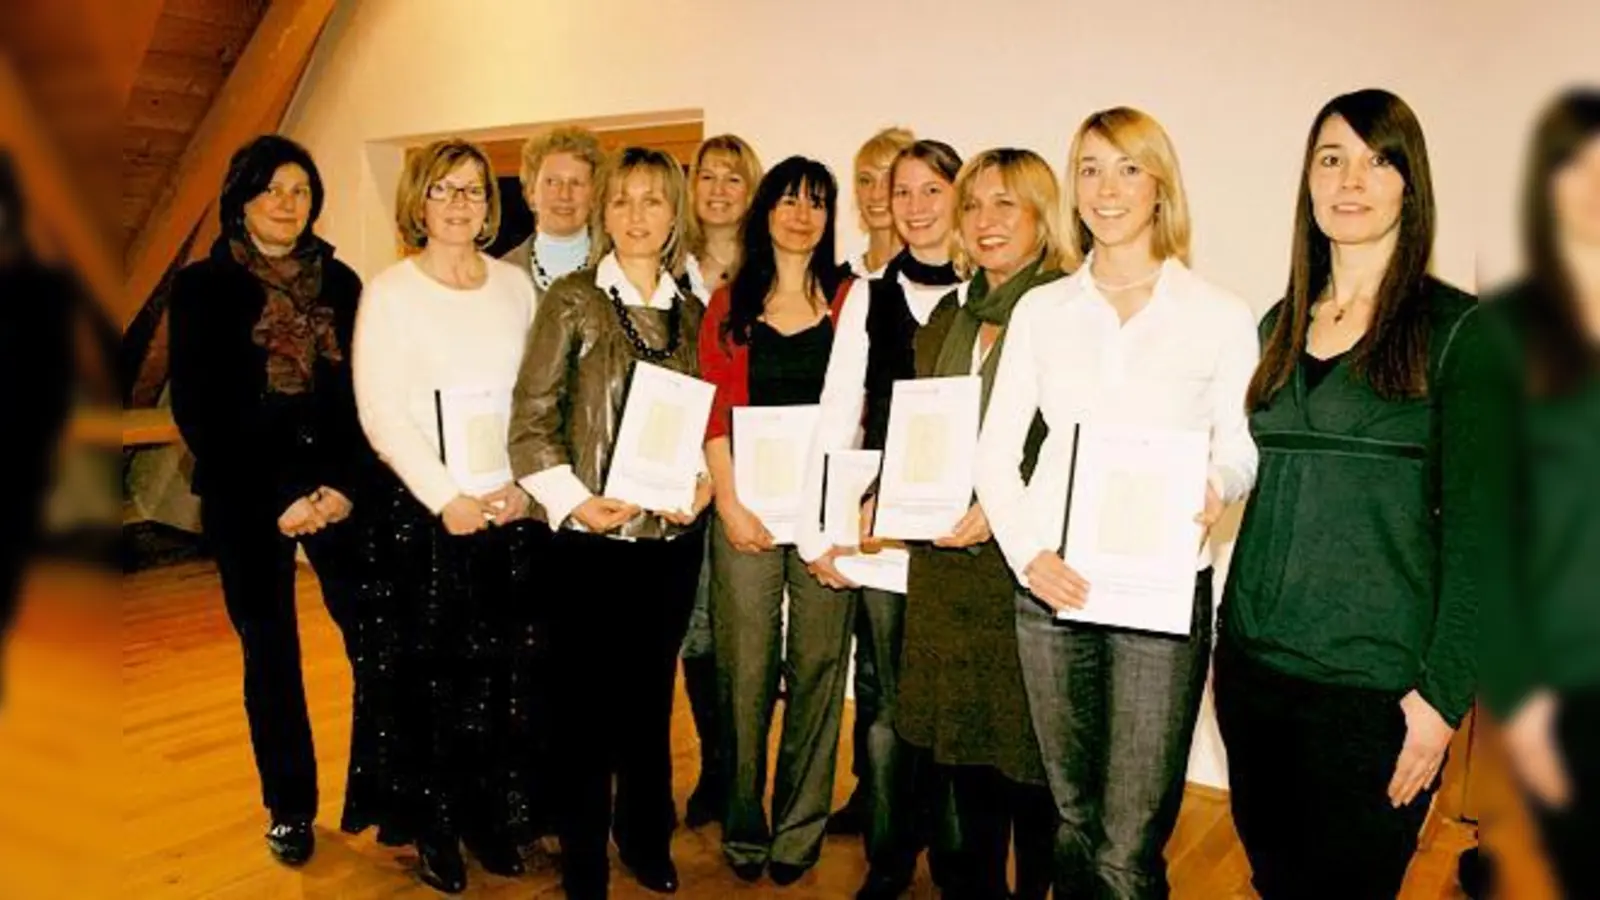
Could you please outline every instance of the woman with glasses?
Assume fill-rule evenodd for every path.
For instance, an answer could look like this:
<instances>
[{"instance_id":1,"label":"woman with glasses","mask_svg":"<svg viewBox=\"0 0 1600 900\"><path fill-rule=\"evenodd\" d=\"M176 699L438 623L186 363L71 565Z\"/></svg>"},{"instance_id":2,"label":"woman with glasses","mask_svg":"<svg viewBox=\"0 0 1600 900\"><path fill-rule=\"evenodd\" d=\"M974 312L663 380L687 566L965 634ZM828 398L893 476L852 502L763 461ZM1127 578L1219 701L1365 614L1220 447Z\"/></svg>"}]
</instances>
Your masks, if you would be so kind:
<instances>
[{"instance_id":1,"label":"woman with glasses","mask_svg":"<svg viewBox=\"0 0 1600 900\"><path fill-rule=\"evenodd\" d=\"M523 868L509 829L520 723L511 699L514 605L527 602L529 572L515 564L503 527L527 516L531 499L511 480L487 492L464 488L441 452L442 395L457 388L509 392L515 383L534 303L532 284L516 268L482 253L497 230L500 205L488 158L480 147L448 138L427 147L409 161L397 192L397 225L410 255L372 280L357 321L354 341L355 391L362 424L376 452L393 473L378 512L389 529L389 543L378 552L384 566L373 579L374 605L392 611L396 689L393 711L404 739L395 747L420 858L420 878L441 891L458 892L467 884L461 841L492 874L518 875Z\"/></svg>"}]
</instances>

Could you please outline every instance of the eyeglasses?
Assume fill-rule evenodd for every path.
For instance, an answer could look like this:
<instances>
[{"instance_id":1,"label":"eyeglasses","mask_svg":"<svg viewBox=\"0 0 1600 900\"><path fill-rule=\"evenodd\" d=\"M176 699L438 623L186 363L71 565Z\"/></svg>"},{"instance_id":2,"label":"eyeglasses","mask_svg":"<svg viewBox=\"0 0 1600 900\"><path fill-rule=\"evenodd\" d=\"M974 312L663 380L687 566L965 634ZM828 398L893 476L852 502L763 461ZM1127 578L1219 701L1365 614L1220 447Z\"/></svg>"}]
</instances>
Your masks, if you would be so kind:
<instances>
[{"instance_id":1,"label":"eyeglasses","mask_svg":"<svg viewBox=\"0 0 1600 900\"><path fill-rule=\"evenodd\" d=\"M429 200L445 202L457 199L463 199L469 203L476 204L485 202L488 197L488 191L485 185L478 183L462 186L440 181L429 185L426 195Z\"/></svg>"}]
</instances>

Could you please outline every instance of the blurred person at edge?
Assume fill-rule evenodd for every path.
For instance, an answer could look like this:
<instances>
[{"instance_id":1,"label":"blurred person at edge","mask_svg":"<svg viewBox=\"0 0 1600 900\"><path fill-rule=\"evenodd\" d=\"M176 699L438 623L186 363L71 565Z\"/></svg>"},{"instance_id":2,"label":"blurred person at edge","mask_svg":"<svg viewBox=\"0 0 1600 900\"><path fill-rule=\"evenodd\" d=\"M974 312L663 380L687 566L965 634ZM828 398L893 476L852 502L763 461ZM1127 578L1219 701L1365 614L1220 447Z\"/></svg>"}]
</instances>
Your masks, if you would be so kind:
<instances>
[{"instance_id":1,"label":"blurred person at edge","mask_svg":"<svg viewBox=\"0 0 1600 900\"><path fill-rule=\"evenodd\" d=\"M27 210L19 179L8 154L0 149L0 374L8 385L28 384L29 390L17 392L9 402L6 432L11 470L0 484L0 660L3 660L5 635L14 617L25 571L40 534L41 509L50 483L56 446L70 407L72 388L72 317L81 290L70 274L39 261L26 237ZM0 701L4 695L4 684L0 681Z\"/></svg>"},{"instance_id":2,"label":"blurred person at edge","mask_svg":"<svg viewBox=\"0 0 1600 900\"><path fill-rule=\"evenodd\" d=\"M1586 87L1566 92L1545 110L1532 137L1523 196L1524 275L1492 298L1493 307L1513 329L1528 394L1521 421L1522 537L1518 591L1506 593L1516 601L1485 610L1486 656L1484 698L1491 711L1501 718L1511 762L1529 797L1551 866L1567 897L1600 897L1600 863L1592 849L1600 828L1595 792L1600 791L1600 89Z\"/></svg>"}]
</instances>

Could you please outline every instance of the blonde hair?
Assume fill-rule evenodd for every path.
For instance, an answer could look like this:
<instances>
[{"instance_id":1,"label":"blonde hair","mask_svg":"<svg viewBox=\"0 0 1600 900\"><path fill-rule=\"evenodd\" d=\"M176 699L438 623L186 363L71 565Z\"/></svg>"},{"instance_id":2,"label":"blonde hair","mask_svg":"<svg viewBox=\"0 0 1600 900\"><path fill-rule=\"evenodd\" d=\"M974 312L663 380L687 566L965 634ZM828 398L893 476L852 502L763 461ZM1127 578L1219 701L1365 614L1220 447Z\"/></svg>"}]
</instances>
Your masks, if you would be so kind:
<instances>
[{"instance_id":1,"label":"blonde hair","mask_svg":"<svg viewBox=\"0 0 1600 900\"><path fill-rule=\"evenodd\" d=\"M519 176L524 193L537 178L539 170L544 160L552 154L567 153L589 164L592 175L597 176L605 158L596 135L588 129L574 126L564 126L551 129L529 138L522 147Z\"/></svg>"},{"instance_id":2,"label":"blonde hair","mask_svg":"<svg viewBox=\"0 0 1600 900\"><path fill-rule=\"evenodd\" d=\"M687 186L681 165L670 155L658 149L641 147L627 147L608 159L601 169L596 182L596 201L591 212L591 244L589 265L594 266L614 249L614 241L604 228L604 214L614 191L619 189L626 177L636 171L654 172L660 177L666 198L673 212L672 226L661 252L661 261L664 268L675 274L680 272L686 250Z\"/></svg>"},{"instance_id":3,"label":"blonde hair","mask_svg":"<svg viewBox=\"0 0 1600 900\"><path fill-rule=\"evenodd\" d=\"M722 134L705 139L696 150L690 175L691 182L698 177L707 157L714 153L731 158L731 167L746 180L748 195L752 197L763 175L762 165L757 155L747 142L734 134ZM697 214L690 203L690 211L686 223L686 251L699 256L704 250L706 238Z\"/></svg>"},{"instance_id":4,"label":"blonde hair","mask_svg":"<svg viewBox=\"0 0 1600 900\"><path fill-rule=\"evenodd\" d=\"M955 181L956 200L959 218L966 215L965 209L978 176L990 169L998 170L1005 189L1033 212L1037 221L1038 242L1029 259L1042 257L1041 271L1062 269L1064 259L1059 212L1060 206L1060 193L1056 177L1045 160L1031 150L1012 148L994 148L978 153L963 166ZM970 275L969 251L963 246L959 268Z\"/></svg>"},{"instance_id":5,"label":"blonde hair","mask_svg":"<svg viewBox=\"0 0 1600 900\"><path fill-rule=\"evenodd\" d=\"M1152 229L1152 251L1158 259L1176 258L1187 265L1190 261L1191 222L1177 157L1167 133L1155 119L1142 111L1127 107L1116 107L1096 112L1086 118L1075 133L1068 156L1064 195L1065 221L1070 238L1064 248L1068 270L1079 268L1093 245L1093 236L1079 214L1076 179L1083 144L1089 133L1097 134L1130 158L1157 181L1157 196Z\"/></svg>"},{"instance_id":6,"label":"blonde hair","mask_svg":"<svg viewBox=\"0 0 1600 900\"><path fill-rule=\"evenodd\" d=\"M428 243L425 209L429 187L466 162L476 162L485 186L487 207L484 224L474 242L480 249L489 245L497 234L501 216L501 202L496 178L488 155L479 145L457 138L447 138L436 141L409 155L396 191L396 224L403 246L408 253L421 251Z\"/></svg>"},{"instance_id":7,"label":"blonde hair","mask_svg":"<svg viewBox=\"0 0 1600 900\"><path fill-rule=\"evenodd\" d=\"M898 154L916 142L915 134L910 129L899 126L892 126L880 130L863 143L854 156L850 184L855 185L855 173L865 165L879 165L890 168ZM858 224L862 231L868 231L864 215L859 208L859 199L853 187L852 194L857 204Z\"/></svg>"}]
</instances>

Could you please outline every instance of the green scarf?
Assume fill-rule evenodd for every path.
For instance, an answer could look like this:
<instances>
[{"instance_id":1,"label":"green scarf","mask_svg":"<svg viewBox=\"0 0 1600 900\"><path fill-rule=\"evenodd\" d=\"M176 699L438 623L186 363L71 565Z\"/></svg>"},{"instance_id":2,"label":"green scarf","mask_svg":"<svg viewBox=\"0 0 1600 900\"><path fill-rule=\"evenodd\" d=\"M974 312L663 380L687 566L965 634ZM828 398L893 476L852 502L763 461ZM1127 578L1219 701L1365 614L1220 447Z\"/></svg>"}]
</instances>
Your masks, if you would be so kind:
<instances>
[{"instance_id":1,"label":"green scarf","mask_svg":"<svg viewBox=\"0 0 1600 900\"><path fill-rule=\"evenodd\" d=\"M1017 302L1030 290L1063 277L1065 273L1059 269L1041 270L1042 256L1018 272L997 289L990 291L986 272L980 269L969 285L966 303L959 308L940 349L935 368L935 376L962 376L971 374L973 349L982 324L1001 325L1002 331L985 358L979 373L982 380L980 413L986 412L1005 337L1004 329Z\"/></svg>"}]
</instances>

